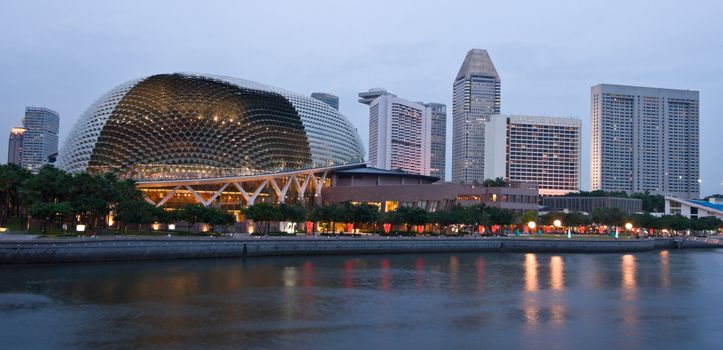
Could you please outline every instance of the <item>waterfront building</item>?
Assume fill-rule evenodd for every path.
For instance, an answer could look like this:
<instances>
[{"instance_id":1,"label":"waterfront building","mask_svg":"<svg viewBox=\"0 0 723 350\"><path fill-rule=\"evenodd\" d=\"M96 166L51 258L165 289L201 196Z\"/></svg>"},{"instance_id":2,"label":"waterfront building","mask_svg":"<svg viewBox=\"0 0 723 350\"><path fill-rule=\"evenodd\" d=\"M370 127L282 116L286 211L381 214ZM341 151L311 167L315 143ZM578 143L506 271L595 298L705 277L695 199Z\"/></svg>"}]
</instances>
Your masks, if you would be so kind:
<instances>
[{"instance_id":1,"label":"waterfront building","mask_svg":"<svg viewBox=\"0 0 723 350\"><path fill-rule=\"evenodd\" d=\"M335 95L327 93L320 92L316 92L311 94L311 97L319 100L325 103L333 108L338 111L339 109L339 97Z\"/></svg>"},{"instance_id":2,"label":"waterfront building","mask_svg":"<svg viewBox=\"0 0 723 350\"><path fill-rule=\"evenodd\" d=\"M336 171L331 176L332 180L330 186L322 191L325 203L363 202L379 206L383 212L393 211L400 206L418 207L431 212L451 209L456 205L469 206L478 204L516 211L520 213L530 210L537 210L539 199L536 185L527 183L512 183L499 187L488 187L447 182L438 182L436 177L409 174L381 169L358 167L352 167Z\"/></svg>"},{"instance_id":3,"label":"waterfront building","mask_svg":"<svg viewBox=\"0 0 723 350\"><path fill-rule=\"evenodd\" d=\"M576 118L510 115L493 115L485 124L485 156L484 177L488 179L503 178L509 181L535 183L539 186L540 195L561 195L580 190L580 170L581 120Z\"/></svg>"},{"instance_id":4,"label":"waterfront building","mask_svg":"<svg viewBox=\"0 0 723 350\"><path fill-rule=\"evenodd\" d=\"M424 104L431 119L430 164L430 175L440 178L444 182L446 175L446 105L438 103L428 103Z\"/></svg>"},{"instance_id":5,"label":"waterfront building","mask_svg":"<svg viewBox=\"0 0 723 350\"><path fill-rule=\"evenodd\" d=\"M723 221L723 200L715 198L711 198L707 201L701 200L683 199L670 196L665 196L665 215L681 215L687 218L700 218L710 216L714 216Z\"/></svg>"},{"instance_id":6,"label":"waterfront building","mask_svg":"<svg viewBox=\"0 0 723 350\"><path fill-rule=\"evenodd\" d=\"M58 152L59 114L52 110L42 107L32 107L28 106L25 111L25 116L23 119L23 128L25 129L22 139L22 148L20 164L22 167L33 172L38 171L43 165L47 164L50 156Z\"/></svg>"},{"instance_id":7,"label":"waterfront building","mask_svg":"<svg viewBox=\"0 0 723 350\"><path fill-rule=\"evenodd\" d=\"M11 129L9 137L8 149L8 153L7 164L15 164L19 166L22 164L22 160L23 138L25 129L21 127L15 127Z\"/></svg>"},{"instance_id":8,"label":"waterfront building","mask_svg":"<svg viewBox=\"0 0 723 350\"><path fill-rule=\"evenodd\" d=\"M699 95L698 91L601 84L591 87L591 123L592 127L591 162L591 190L645 192L667 195L683 198L699 198Z\"/></svg>"},{"instance_id":9,"label":"waterfront building","mask_svg":"<svg viewBox=\"0 0 723 350\"><path fill-rule=\"evenodd\" d=\"M585 197L563 196L546 196L542 198L543 206L553 210L561 211L593 213L597 208L615 208L619 209L627 214L642 213L642 200L635 198L609 197Z\"/></svg>"},{"instance_id":10,"label":"waterfront building","mask_svg":"<svg viewBox=\"0 0 723 350\"><path fill-rule=\"evenodd\" d=\"M372 101L370 105L369 138L369 162L372 167L391 170L401 170L409 173L425 175L430 175L431 125L431 117L425 105L389 95L382 95Z\"/></svg>"},{"instance_id":11,"label":"waterfront building","mask_svg":"<svg viewBox=\"0 0 723 350\"><path fill-rule=\"evenodd\" d=\"M475 181L482 182L484 178L484 145L485 141L484 124L492 114L500 114L500 102L501 80L486 50L478 49L472 49L467 54L453 84L453 104L452 108L453 126L452 155L452 181L470 183Z\"/></svg>"}]
</instances>

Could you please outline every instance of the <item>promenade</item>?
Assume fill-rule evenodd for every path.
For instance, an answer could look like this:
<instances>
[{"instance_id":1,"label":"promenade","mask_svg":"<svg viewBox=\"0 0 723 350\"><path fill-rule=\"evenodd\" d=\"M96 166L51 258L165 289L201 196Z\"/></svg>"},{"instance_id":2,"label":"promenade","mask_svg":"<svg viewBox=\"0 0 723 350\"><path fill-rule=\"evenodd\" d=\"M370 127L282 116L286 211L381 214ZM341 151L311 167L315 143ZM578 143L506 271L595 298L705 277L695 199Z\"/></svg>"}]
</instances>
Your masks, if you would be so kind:
<instances>
[{"instance_id":1,"label":"promenade","mask_svg":"<svg viewBox=\"0 0 723 350\"><path fill-rule=\"evenodd\" d=\"M434 253L469 252L538 252L561 253L617 253L651 251L658 249L687 248L713 248L722 247L720 240L712 238L668 238L616 240L601 240L587 239L583 240L489 237L382 237L378 236L346 237L301 236L295 237L257 237L244 235L210 238L204 237L107 237L91 238L35 239L28 237L13 239L7 236L0 240L0 264L50 263L154 260L236 257L248 258L265 256L371 254Z\"/></svg>"}]
</instances>

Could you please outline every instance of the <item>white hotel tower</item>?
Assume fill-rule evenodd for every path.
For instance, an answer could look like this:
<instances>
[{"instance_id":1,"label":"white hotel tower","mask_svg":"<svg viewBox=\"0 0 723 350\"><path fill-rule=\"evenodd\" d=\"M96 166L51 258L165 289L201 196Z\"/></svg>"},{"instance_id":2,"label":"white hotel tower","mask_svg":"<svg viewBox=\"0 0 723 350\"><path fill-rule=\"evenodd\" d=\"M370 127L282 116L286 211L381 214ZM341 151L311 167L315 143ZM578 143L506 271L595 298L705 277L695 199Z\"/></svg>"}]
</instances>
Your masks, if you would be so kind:
<instances>
[{"instance_id":1,"label":"white hotel tower","mask_svg":"<svg viewBox=\"0 0 723 350\"><path fill-rule=\"evenodd\" d=\"M699 95L698 91L601 84L591 87L591 123L592 127L591 162L591 190L638 192L650 191L655 194L670 195L685 199L698 198L700 190L699 177Z\"/></svg>"},{"instance_id":2,"label":"white hotel tower","mask_svg":"<svg viewBox=\"0 0 723 350\"><path fill-rule=\"evenodd\" d=\"M485 126L485 178L492 179L501 177L511 181L537 183L540 195L559 195L580 191L580 170L581 120L577 118L509 115L492 115Z\"/></svg>"},{"instance_id":3,"label":"white hotel tower","mask_svg":"<svg viewBox=\"0 0 723 350\"><path fill-rule=\"evenodd\" d=\"M406 100L380 89L373 89L368 92L359 94L361 103L370 104L369 145L369 162L372 167L391 170L400 170L410 173L425 175L430 175L431 153L431 138L432 126L431 109L423 104Z\"/></svg>"}]
</instances>

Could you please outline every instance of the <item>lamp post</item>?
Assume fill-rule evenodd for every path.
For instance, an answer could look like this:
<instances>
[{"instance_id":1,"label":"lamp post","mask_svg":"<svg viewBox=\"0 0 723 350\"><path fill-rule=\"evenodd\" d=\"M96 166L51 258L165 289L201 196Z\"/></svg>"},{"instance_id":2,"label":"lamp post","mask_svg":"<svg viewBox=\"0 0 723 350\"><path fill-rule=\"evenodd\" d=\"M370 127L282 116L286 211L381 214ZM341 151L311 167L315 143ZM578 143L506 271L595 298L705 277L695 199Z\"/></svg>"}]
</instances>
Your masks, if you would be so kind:
<instances>
[{"instance_id":1,"label":"lamp post","mask_svg":"<svg viewBox=\"0 0 723 350\"><path fill-rule=\"evenodd\" d=\"M529 229L531 234L533 233L536 227L536 223L533 221L529 221L527 224L527 225Z\"/></svg>"}]
</instances>

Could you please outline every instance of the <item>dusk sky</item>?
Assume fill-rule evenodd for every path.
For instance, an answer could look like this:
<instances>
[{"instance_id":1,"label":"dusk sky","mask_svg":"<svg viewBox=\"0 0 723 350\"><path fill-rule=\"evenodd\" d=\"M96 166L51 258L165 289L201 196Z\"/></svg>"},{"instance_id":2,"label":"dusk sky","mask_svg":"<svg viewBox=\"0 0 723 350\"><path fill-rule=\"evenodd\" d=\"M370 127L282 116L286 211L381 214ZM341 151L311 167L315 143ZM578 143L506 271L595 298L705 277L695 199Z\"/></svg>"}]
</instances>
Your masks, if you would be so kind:
<instances>
[{"instance_id":1,"label":"dusk sky","mask_svg":"<svg viewBox=\"0 0 723 350\"><path fill-rule=\"evenodd\" d=\"M4 1L0 3L0 161L6 162L7 138L11 127L20 125L25 105L45 106L61 113L61 144L80 115L102 94L125 81L156 73L193 72L232 76L273 85L307 95L318 90L340 96L341 111L354 123L366 145L368 138L368 106L357 103L357 93L378 86L409 100L445 103L448 107L447 168L451 163L452 82L469 48L487 48L502 80L502 114L574 116L583 120L582 173L583 190L589 189L590 86L603 83L700 90L701 196L723 192L723 107L723 1L448 1L435 3L416 1L306 1Z\"/></svg>"}]
</instances>

